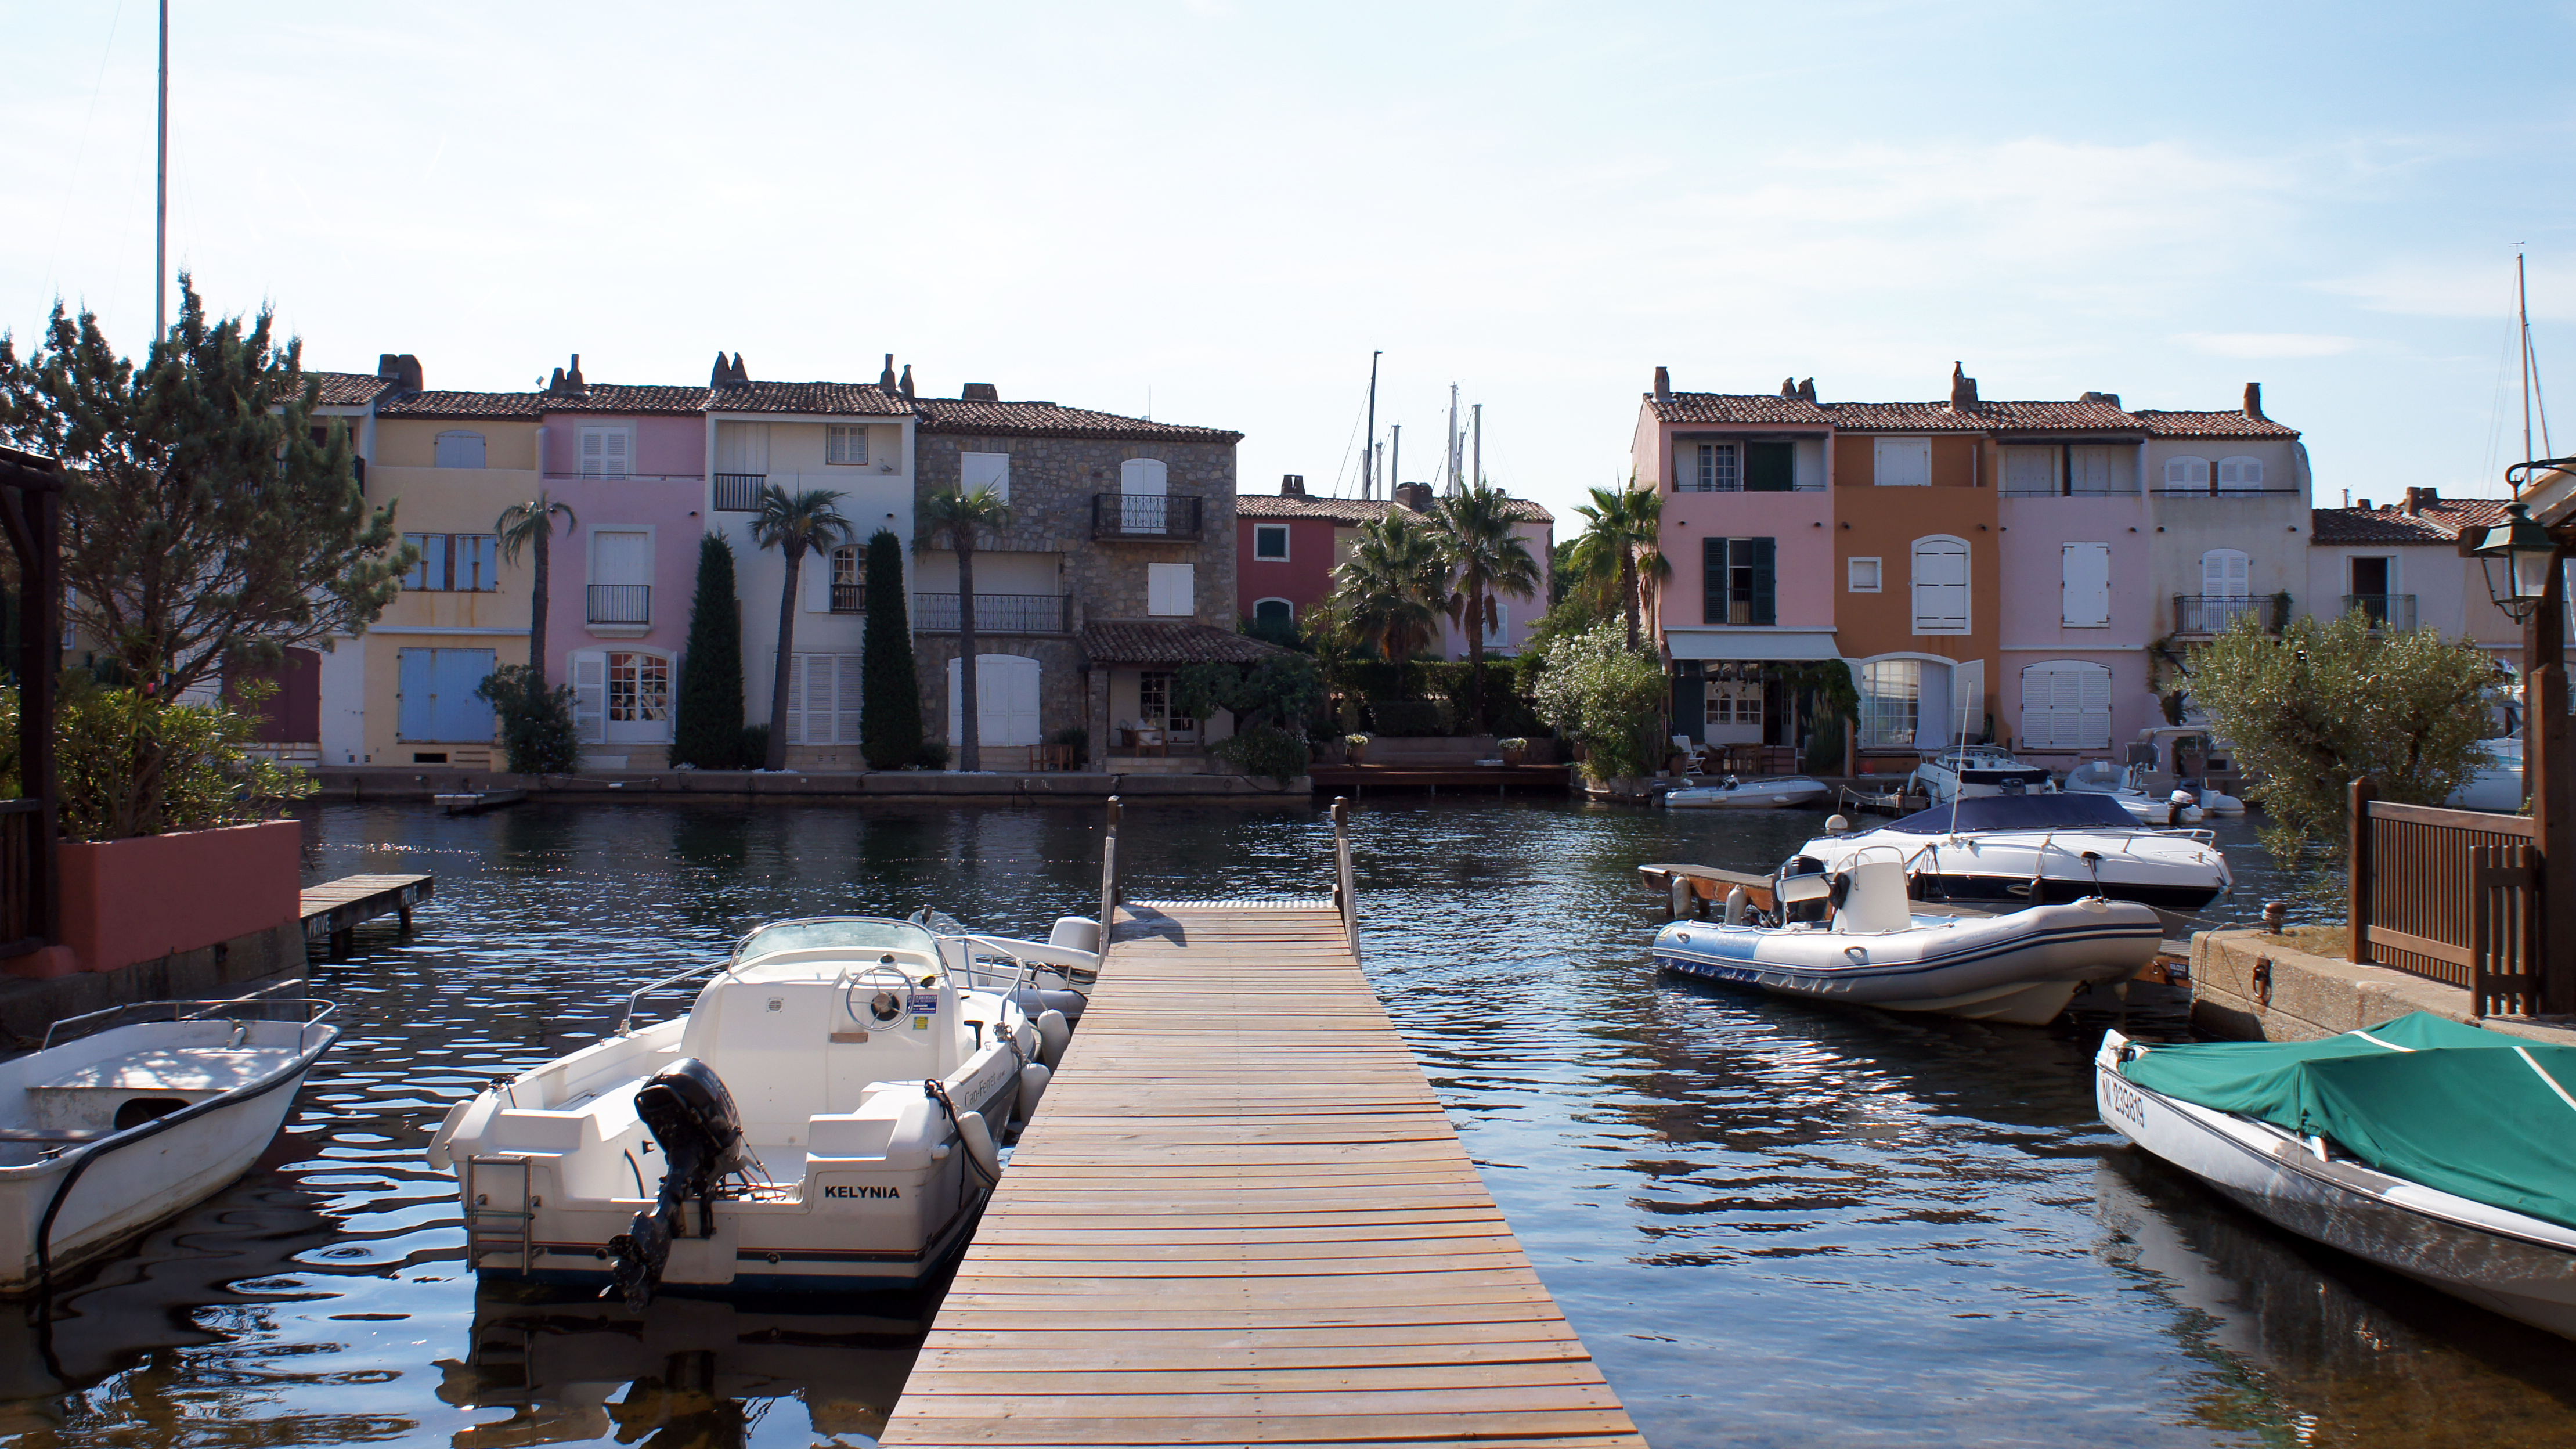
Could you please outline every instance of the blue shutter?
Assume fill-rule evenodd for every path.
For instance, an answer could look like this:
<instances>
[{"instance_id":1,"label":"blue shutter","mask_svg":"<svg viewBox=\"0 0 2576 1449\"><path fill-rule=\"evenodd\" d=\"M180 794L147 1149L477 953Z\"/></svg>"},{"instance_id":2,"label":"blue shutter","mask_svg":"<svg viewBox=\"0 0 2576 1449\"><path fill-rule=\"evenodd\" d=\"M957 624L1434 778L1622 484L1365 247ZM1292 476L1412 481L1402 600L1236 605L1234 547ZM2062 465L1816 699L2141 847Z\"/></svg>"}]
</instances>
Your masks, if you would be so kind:
<instances>
[{"instance_id":1,"label":"blue shutter","mask_svg":"<svg viewBox=\"0 0 2576 1449\"><path fill-rule=\"evenodd\" d=\"M403 741L426 741L437 737L433 732L433 710L436 697L432 676L436 651L427 649L400 649L398 653L398 699L397 738Z\"/></svg>"},{"instance_id":2,"label":"blue shutter","mask_svg":"<svg viewBox=\"0 0 2576 1449\"><path fill-rule=\"evenodd\" d=\"M1761 626L1776 625L1775 581L1776 577L1776 545L1773 537L1735 539L1734 546L1741 562L1748 558L1752 574L1751 624Z\"/></svg>"},{"instance_id":3,"label":"blue shutter","mask_svg":"<svg viewBox=\"0 0 2576 1449\"><path fill-rule=\"evenodd\" d=\"M1703 624L1722 625L1729 621L1728 556L1728 541L1722 537L1703 537Z\"/></svg>"},{"instance_id":4,"label":"blue shutter","mask_svg":"<svg viewBox=\"0 0 2576 1449\"><path fill-rule=\"evenodd\" d=\"M430 651L434 657L432 672L434 740L462 743L488 743L494 737L495 717L492 706L474 692L494 668L496 651L451 649Z\"/></svg>"}]
</instances>

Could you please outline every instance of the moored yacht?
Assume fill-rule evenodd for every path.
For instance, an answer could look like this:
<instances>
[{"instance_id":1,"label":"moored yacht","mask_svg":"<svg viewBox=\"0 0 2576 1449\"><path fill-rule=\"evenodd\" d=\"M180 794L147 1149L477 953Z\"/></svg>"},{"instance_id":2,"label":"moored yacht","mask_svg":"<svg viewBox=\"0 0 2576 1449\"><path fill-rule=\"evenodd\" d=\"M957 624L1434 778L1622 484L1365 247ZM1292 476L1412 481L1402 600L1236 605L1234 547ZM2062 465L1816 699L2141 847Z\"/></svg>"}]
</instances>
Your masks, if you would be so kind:
<instances>
[{"instance_id":1,"label":"moored yacht","mask_svg":"<svg viewBox=\"0 0 2576 1449\"><path fill-rule=\"evenodd\" d=\"M2145 830L2112 800L2092 793L1965 797L1863 831L1814 837L1800 848L1798 869L1837 873L1864 851L1895 849L1919 899L2005 908L2102 896L2177 911L2194 911L2231 887L2233 875L2206 831Z\"/></svg>"},{"instance_id":2,"label":"moored yacht","mask_svg":"<svg viewBox=\"0 0 2576 1449\"><path fill-rule=\"evenodd\" d=\"M1935 803L1947 803L1951 798L2050 793L2057 788L2048 769L2023 762L1996 745L1979 744L1946 751L1918 765L1907 779L1903 792L1920 795Z\"/></svg>"}]
</instances>

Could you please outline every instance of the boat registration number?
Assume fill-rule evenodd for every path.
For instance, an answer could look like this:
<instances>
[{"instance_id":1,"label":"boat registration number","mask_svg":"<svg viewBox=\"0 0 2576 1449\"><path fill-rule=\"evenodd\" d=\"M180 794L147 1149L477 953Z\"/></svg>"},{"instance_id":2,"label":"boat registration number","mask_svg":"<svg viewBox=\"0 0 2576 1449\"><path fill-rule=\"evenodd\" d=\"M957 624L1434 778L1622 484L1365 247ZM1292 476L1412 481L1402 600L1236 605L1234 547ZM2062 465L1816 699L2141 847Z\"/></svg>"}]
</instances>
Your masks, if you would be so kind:
<instances>
[{"instance_id":1,"label":"boat registration number","mask_svg":"<svg viewBox=\"0 0 2576 1449\"><path fill-rule=\"evenodd\" d=\"M2114 1072L2097 1069L2102 1089L2100 1096L2113 1115L2141 1128L2145 1126L2142 1103L2139 1093Z\"/></svg>"}]
</instances>

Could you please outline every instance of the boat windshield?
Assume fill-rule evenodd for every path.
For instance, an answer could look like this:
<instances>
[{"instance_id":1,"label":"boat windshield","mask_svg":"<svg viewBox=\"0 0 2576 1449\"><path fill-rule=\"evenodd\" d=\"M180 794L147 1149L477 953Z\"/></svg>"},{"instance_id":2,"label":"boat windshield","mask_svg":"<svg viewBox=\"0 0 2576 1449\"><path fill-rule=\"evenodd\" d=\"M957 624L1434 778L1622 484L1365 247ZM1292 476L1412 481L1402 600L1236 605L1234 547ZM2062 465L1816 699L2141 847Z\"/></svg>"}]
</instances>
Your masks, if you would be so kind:
<instances>
[{"instance_id":1,"label":"boat windshield","mask_svg":"<svg viewBox=\"0 0 2576 1449\"><path fill-rule=\"evenodd\" d=\"M890 918L820 918L779 922L760 927L744 938L733 955L737 963L782 951L830 949L876 952L897 950L936 955L936 939L922 926Z\"/></svg>"},{"instance_id":2,"label":"boat windshield","mask_svg":"<svg viewBox=\"0 0 2576 1449\"><path fill-rule=\"evenodd\" d=\"M1891 822L1885 829L1916 835L1942 835L1975 831L2089 829L2137 830L2139 824L2109 795L2080 793L2007 795L1963 798L1954 806L1946 803Z\"/></svg>"}]
</instances>

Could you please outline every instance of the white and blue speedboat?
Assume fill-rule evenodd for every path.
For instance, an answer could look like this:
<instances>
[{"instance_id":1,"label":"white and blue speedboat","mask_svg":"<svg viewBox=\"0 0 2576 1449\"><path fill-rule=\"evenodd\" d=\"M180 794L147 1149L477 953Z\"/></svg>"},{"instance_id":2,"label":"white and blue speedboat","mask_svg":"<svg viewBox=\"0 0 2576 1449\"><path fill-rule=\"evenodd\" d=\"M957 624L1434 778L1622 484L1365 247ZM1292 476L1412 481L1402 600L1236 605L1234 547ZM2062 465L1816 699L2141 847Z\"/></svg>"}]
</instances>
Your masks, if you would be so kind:
<instances>
[{"instance_id":1,"label":"white and blue speedboat","mask_svg":"<svg viewBox=\"0 0 2576 1449\"><path fill-rule=\"evenodd\" d=\"M2074 792L1961 798L1865 831L1817 836L1803 845L1790 873L1819 869L1832 874L1863 855L1893 852L1922 898L1998 910L2098 896L2181 912L2195 911L2232 886L2232 872L2207 831L2144 828L2113 800L2101 794Z\"/></svg>"},{"instance_id":2,"label":"white and blue speedboat","mask_svg":"<svg viewBox=\"0 0 2576 1449\"><path fill-rule=\"evenodd\" d=\"M2083 987L2127 981L2157 954L2162 930L2156 913L2142 905L2093 897L1996 916L1917 915L1907 896L1905 867L1892 851L1833 872L1782 876L1774 881L1778 911L1766 923L1732 902L1723 921L1675 920L1658 931L1652 953L1659 968L1815 1000L2033 1025L2052 1020ZM1793 918L1822 911L1823 921Z\"/></svg>"}]
</instances>

